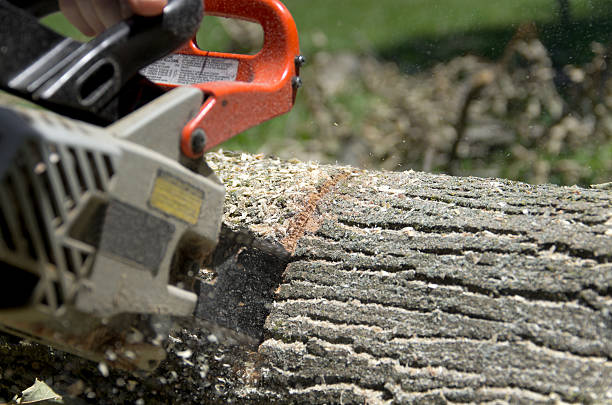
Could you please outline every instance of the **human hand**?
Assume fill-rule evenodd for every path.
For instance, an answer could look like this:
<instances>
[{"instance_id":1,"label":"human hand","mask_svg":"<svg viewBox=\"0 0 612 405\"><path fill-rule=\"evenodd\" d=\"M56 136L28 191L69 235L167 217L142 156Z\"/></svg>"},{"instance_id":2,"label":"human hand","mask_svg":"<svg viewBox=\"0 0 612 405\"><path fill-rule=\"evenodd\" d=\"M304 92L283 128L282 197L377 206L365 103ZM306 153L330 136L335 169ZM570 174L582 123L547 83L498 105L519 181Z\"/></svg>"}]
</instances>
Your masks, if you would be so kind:
<instances>
[{"instance_id":1,"label":"human hand","mask_svg":"<svg viewBox=\"0 0 612 405\"><path fill-rule=\"evenodd\" d=\"M69 21L84 34L90 36L97 35L109 27L133 14L145 16L153 16L161 14L165 5L167 4L167 0L58 0L60 9Z\"/></svg>"}]
</instances>

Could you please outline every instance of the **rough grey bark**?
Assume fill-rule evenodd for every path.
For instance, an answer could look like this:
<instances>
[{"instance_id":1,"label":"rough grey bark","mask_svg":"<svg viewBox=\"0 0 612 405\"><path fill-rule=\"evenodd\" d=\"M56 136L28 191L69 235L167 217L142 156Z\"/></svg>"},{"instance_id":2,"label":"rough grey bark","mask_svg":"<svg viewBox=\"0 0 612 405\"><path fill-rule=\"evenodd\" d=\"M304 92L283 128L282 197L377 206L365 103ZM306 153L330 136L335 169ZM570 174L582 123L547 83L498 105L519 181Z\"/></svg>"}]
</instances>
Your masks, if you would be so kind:
<instances>
[{"instance_id":1,"label":"rough grey bark","mask_svg":"<svg viewBox=\"0 0 612 405\"><path fill-rule=\"evenodd\" d=\"M0 396L25 385L28 377L48 378L55 391L73 392L82 399L95 394L95 402L142 399L163 402L195 402L366 403L460 402L571 403L612 402L612 192L604 190L529 185L497 179L461 178L412 172L368 172L349 168L273 160L247 155L215 154L210 162L227 184L226 224L234 228L247 227L252 234L279 241L292 255L288 263L271 260L266 272L284 272L262 329L263 339L257 347L222 347L214 337L195 325L174 333L168 361L152 376L138 378L114 370L105 379L93 364L35 346L2 345ZM257 254L246 246L234 256L235 263L254 263L248 256ZM38 357L38 367L15 363L30 357ZM194 352L187 360L178 355L187 348Z\"/></svg>"}]
</instances>

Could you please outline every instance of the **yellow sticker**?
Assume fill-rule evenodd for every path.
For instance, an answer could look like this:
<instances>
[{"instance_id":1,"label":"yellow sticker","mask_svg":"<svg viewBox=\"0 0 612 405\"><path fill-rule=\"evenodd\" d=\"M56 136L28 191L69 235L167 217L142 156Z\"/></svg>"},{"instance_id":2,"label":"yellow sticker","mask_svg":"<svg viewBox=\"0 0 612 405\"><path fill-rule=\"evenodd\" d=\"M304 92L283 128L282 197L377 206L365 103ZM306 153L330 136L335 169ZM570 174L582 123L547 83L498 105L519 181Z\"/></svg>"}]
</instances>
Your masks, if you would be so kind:
<instances>
[{"instance_id":1,"label":"yellow sticker","mask_svg":"<svg viewBox=\"0 0 612 405\"><path fill-rule=\"evenodd\" d=\"M191 224L197 223L204 197L204 192L181 180L165 172L160 171L154 185L149 203L153 207L167 214Z\"/></svg>"}]
</instances>

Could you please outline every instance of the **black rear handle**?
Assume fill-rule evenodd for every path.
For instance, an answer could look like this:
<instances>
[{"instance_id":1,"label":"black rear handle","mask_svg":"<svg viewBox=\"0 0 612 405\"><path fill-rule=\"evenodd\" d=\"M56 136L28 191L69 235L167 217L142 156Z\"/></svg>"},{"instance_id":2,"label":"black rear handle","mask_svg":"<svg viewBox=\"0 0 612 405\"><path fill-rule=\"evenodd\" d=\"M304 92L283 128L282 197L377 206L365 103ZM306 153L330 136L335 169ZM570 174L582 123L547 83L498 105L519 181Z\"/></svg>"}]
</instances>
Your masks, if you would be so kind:
<instances>
[{"instance_id":1,"label":"black rear handle","mask_svg":"<svg viewBox=\"0 0 612 405\"><path fill-rule=\"evenodd\" d=\"M161 16L149 17L133 16L116 24L88 42L82 43L62 36L39 23L38 18L58 10L56 0L0 0L0 86L5 90L26 98L66 115L98 124L110 123L129 112L138 97L142 97L143 88L151 99L163 91L138 74L139 70L175 50L192 38L199 27L204 11L203 0L169 0Z\"/></svg>"},{"instance_id":2,"label":"black rear handle","mask_svg":"<svg viewBox=\"0 0 612 405\"><path fill-rule=\"evenodd\" d=\"M27 11L31 14L38 18L40 18L55 12L59 11L59 6L57 0L7 0L12 4Z\"/></svg>"}]
</instances>

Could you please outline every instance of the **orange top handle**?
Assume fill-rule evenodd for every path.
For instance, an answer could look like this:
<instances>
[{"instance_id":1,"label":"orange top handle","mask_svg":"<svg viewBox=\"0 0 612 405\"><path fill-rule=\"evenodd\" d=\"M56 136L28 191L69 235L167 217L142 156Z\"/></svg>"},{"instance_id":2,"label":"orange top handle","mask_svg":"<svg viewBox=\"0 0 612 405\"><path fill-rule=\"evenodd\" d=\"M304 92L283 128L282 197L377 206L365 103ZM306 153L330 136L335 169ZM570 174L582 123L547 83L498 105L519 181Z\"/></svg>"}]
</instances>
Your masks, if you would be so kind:
<instances>
[{"instance_id":1,"label":"orange top handle","mask_svg":"<svg viewBox=\"0 0 612 405\"><path fill-rule=\"evenodd\" d=\"M200 71L205 80L191 84L204 92L205 100L200 111L182 130L180 146L182 153L192 159L198 158L205 152L241 132L262 122L289 111L293 106L297 90L301 83L299 76L299 67L304 61L300 55L297 29L292 17L286 7L279 0L205 0L205 15L234 18L258 23L263 27L264 41L262 49L256 55L248 55L203 51L198 48L194 40L178 51L176 57L192 58L192 65L201 66Z\"/></svg>"}]
</instances>

